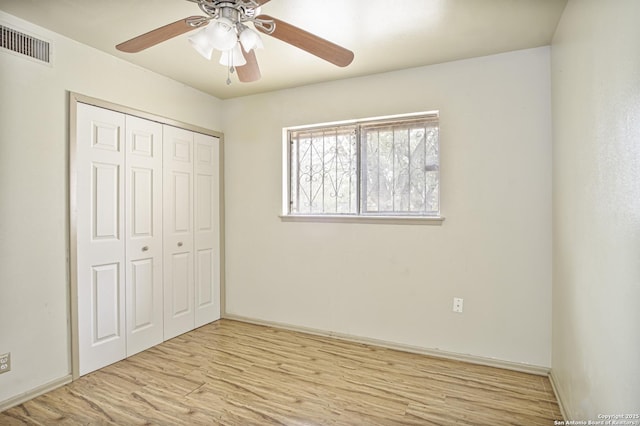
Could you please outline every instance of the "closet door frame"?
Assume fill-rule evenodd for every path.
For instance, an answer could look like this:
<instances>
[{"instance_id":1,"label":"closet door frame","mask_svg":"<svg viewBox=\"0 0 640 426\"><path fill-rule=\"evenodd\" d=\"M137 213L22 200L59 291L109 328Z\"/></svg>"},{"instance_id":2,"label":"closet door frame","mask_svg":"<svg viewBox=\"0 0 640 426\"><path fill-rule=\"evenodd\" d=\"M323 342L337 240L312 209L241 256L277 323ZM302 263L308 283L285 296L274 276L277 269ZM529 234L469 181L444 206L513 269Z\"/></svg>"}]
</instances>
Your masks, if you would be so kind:
<instances>
[{"instance_id":1,"label":"closet door frame","mask_svg":"<svg viewBox=\"0 0 640 426\"><path fill-rule=\"evenodd\" d=\"M76 197L78 188L76 151L78 142L76 133L78 124L77 113L78 104L86 104L94 106L180 128L198 133L219 138L219 218L220 226L218 251L220 255L220 292L218 296L220 301L220 318L225 314L224 297L224 189L224 137L223 133L135 109L103 100L72 92L68 92L69 118L69 133L68 194L69 207L68 216L68 273L70 286L69 291L69 333L70 339L69 348L71 364L70 365L73 381L80 377L79 366L79 338L78 305L78 288L77 265L78 254L77 237L77 228L78 220L77 215L78 201Z\"/></svg>"}]
</instances>

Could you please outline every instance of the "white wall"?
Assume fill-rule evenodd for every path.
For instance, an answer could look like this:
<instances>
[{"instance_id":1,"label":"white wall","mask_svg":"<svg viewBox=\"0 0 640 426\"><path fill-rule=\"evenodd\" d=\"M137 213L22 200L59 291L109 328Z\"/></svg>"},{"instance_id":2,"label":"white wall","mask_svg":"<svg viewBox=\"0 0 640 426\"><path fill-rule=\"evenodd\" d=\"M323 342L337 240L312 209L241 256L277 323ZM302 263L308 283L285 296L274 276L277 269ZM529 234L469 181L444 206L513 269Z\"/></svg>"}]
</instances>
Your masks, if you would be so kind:
<instances>
[{"instance_id":1,"label":"white wall","mask_svg":"<svg viewBox=\"0 0 640 426\"><path fill-rule=\"evenodd\" d=\"M640 29L638 22L640 3L636 0L569 0L552 44L553 118L554 128L553 171L553 375L568 417L575 420L598 419L599 414L640 414Z\"/></svg>"},{"instance_id":2,"label":"white wall","mask_svg":"<svg viewBox=\"0 0 640 426\"><path fill-rule=\"evenodd\" d=\"M226 311L230 314L426 348L549 367L551 360L551 136L549 47L522 51L323 84L224 101L226 205ZM281 208L281 142L282 127L356 118L421 111L440 110L441 118L442 213L447 219L442 226L283 222L278 218ZM454 314L451 308L453 296L465 298L465 313Z\"/></svg>"},{"instance_id":3,"label":"white wall","mask_svg":"<svg viewBox=\"0 0 640 426\"><path fill-rule=\"evenodd\" d=\"M73 91L210 129L221 130L221 101L168 79L0 12L0 20L18 29L47 39L53 44L54 63L51 67L8 53L0 52L0 353L11 352L12 370L0 376L0 404L23 393L70 374L69 343L69 287L67 274L68 120L68 91Z\"/></svg>"}]
</instances>

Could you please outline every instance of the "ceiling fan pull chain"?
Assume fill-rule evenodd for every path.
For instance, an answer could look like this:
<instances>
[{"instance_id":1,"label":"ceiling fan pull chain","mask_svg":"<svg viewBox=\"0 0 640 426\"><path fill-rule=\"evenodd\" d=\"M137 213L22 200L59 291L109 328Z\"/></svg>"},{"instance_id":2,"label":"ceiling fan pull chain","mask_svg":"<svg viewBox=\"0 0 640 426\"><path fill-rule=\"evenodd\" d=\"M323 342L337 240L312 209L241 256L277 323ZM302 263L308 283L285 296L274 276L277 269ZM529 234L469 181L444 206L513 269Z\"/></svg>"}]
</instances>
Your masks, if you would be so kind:
<instances>
[{"instance_id":1,"label":"ceiling fan pull chain","mask_svg":"<svg viewBox=\"0 0 640 426\"><path fill-rule=\"evenodd\" d=\"M231 85L232 81L230 78L230 74L234 72L235 70L233 64L233 56L230 50L229 52L225 52L222 54L228 54L228 58L227 75L226 85Z\"/></svg>"}]
</instances>

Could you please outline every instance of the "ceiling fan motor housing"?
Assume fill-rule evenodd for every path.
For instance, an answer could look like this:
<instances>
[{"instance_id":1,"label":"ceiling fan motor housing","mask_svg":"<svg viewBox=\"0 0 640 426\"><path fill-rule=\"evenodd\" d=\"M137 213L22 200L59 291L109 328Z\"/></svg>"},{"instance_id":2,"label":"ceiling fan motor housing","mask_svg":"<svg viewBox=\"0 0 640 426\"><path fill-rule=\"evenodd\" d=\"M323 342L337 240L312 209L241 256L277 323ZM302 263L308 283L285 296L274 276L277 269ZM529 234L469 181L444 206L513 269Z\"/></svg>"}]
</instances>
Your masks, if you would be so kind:
<instances>
[{"instance_id":1,"label":"ceiling fan motor housing","mask_svg":"<svg viewBox=\"0 0 640 426\"><path fill-rule=\"evenodd\" d=\"M260 4L252 0L248 1L240 0L233 1L225 0L187 0L190 1L195 2L199 5L200 9L213 19L224 17L234 21L244 22L249 21L259 14Z\"/></svg>"}]
</instances>

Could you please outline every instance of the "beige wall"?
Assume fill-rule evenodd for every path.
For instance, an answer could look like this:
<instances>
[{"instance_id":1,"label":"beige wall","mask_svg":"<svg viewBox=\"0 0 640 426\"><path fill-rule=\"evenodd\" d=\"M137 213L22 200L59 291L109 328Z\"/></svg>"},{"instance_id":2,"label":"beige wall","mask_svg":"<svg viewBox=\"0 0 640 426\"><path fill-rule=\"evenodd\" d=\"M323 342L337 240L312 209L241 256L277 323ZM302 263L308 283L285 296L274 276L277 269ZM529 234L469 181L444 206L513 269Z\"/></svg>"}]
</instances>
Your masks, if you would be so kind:
<instances>
[{"instance_id":1,"label":"beige wall","mask_svg":"<svg viewBox=\"0 0 640 426\"><path fill-rule=\"evenodd\" d=\"M48 39L53 44L54 64L50 67L8 53L0 52L0 353L11 352L13 370L0 376L0 403L42 385L65 376L70 373L68 318L67 235L68 91L73 91L207 128L221 130L221 101L178 83L27 23L0 12L0 20L26 32Z\"/></svg>"},{"instance_id":2,"label":"beige wall","mask_svg":"<svg viewBox=\"0 0 640 426\"><path fill-rule=\"evenodd\" d=\"M224 101L226 205L226 309L230 314L431 349L550 367L551 357L551 138L549 48L540 48L311 86ZM282 128L288 126L438 109L441 116L442 213L447 218L442 226L326 223L294 223L281 221L282 153ZM464 314L452 313L452 297L464 297Z\"/></svg>"},{"instance_id":3,"label":"beige wall","mask_svg":"<svg viewBox=\"0 0 640 426\"><path fill-rule=\"evenodd\" d=\"M225 131L226 160L227 310L232 314L415 346L548 367L551 363L551 142L549 48L541 48L294 89L224 102L0 12L0 19L54 42L54 65L50 68L10 54L0 54L0 324L0 352L12 352L12 372L0 376L0 403L69 373L67 242L67 91L73 91L196 125ZM281 133L284 126L436 109L441 113L442 212L447 219L442 226L282 222L278 217L281 205ZM461 315L450 312L453 296L465 298L465 312Z\"/></svg>"},{"instance_id":4,"label":"beige wall","mask_svg":"<svg viewBox=\"0 0 640 426\"><path fill-rule=\"evenodd\" d=\"M553 174L553 375L568 417L575 420L598 419L599 414L640 413L640 24L640 3L636 0L569 0L552 44L553 119L554 123Z\"/></svg>"}]
</instances>

